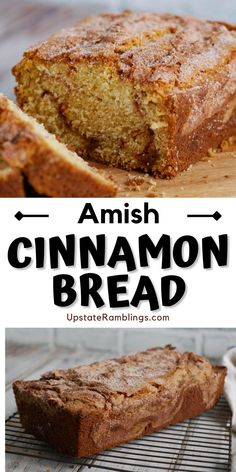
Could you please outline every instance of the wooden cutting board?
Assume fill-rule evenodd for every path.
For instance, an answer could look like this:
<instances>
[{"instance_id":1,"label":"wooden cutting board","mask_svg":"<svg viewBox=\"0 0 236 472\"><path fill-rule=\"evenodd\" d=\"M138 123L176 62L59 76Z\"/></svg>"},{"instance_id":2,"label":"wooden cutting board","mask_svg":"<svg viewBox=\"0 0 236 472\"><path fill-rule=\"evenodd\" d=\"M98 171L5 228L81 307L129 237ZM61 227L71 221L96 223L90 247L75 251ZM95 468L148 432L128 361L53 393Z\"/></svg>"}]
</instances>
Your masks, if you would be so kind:
<instances>
[{"instance_id":1,"label":"wooden cutting board","mask_svg":"<svg viewBox=\"0 0 236 472\"><path fill-rule=\"evenodd\" d=\"M236 150L229 152L222 152L206 158L190 167L187 171L183 172L172 180L167 180L157 179L138 172L130 172L119 169L112 168L108 168L97 163L96 166L102 174L111 179L117 186L117 197L211 197L236 197Z\"/></svg>"}]
</instances>

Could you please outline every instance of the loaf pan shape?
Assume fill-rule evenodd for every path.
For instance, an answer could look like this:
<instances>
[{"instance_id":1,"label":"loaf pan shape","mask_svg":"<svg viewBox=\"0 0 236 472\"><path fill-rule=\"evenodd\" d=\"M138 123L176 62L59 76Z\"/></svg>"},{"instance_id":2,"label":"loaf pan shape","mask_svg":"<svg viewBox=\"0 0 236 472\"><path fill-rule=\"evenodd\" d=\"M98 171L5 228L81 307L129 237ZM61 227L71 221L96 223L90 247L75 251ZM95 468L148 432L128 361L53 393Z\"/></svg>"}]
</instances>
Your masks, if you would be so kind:
<instances>
[{"instance_id":1,"label":"loaf pan shape","mask_svg":"<svg viewBox=\"0 0 236 472\"><path fill-rule=\"evenodd\" d=\"M146 434L151 433L172 424L180 422L200 414L214 406L222 393L226 371L225 367L213 367L206 358L190 353L177 352L172 346L166 346L119 358L65 370L56 370L43 375L39 381L16 381L13 386L17 405L22 423L25 430L40 439L46 440L61 452L78 457L87 457Z\"/></svg>"},{"instance_id":2,"label":"loaf pan shape","mask_svg":"<svg viewBox=\"0 0 236 472\"><path fill-rule=\"evenodd\" d=\"M27 51L19 64L14 67L13 72L18 83L16 93L19 104L27 112L35 117L64 142L71 145L81 156L126 169L141 169L164 178L170 178L207 154L208 150L219 146L222 141L235 134L236 118L236 30L232 25L181 16L126 12L119 14L106 14L90 17L52 36L47 40Z\"/></svg>"},{"instance_id":3,"label":"loaf pan shape","mask_svg":"<svg viewBox=\"0 0 236 472\"><path fill-rule=\"evenodd\" d=\"M53 197L103 197L114 196L116 192L114 184L100 175L98 171L89 166L84 160L75 153L70 151L67 147L56 139L55 136L47 132L45 128L34 119L23 112L10 100L2 94L0 94L0 152L1 160L5 161L10 167L25 176L30 184L37 193Z\"/></svg>"}]
</instances>

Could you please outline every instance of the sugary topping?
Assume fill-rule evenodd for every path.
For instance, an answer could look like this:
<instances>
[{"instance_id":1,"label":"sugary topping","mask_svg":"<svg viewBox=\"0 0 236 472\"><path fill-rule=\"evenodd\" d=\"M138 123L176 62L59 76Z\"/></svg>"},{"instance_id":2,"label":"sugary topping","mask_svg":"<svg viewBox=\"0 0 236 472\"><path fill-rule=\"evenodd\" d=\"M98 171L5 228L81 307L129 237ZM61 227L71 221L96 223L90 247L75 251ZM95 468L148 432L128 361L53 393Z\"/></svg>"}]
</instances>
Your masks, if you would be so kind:
<instances>
[{"instance_id":1,"label":"sugary topping","mask_svg":"<svg viewBox=\"0 0 236 472\"><path fill-rule=\"evenodd\" d=\"M120 14L105 14L92 17L78 23L74 27L63 30L29 51L26 55L33 56L39 60L60 62L65 61L72 64L84 60L107 63L115 66L122 77L128 77L137 82L159 83L179 86L193 82L199 85L205 78L205 74L215 70L221 66L229 63L236 54L236 31L234 27L223 23L213 22L187 17L181 17L167 14L165 15L124 12Z\"/></svg>"},{"instance_id":2,"label":"sugary topping","mask_svg":"<svg viewBox=\"0 0 236 472\"><path fill-rule=\"evenodd\" d=\"M148 382L156 382L177 366L182 356L182 355L170 347L163 349L153 349L132 355L106 361L102 361L89 365L81 366L71 369L65 371L61 370L50 372L42 377L45 379L70 379L82 385L95 384L100 384L114 392L123 392L132 391L143 386Z\"/></svg>"},{"instance_id":3,"label":"sugary topping","mask_svg":"<svg viewBox=\"0 0 236 472\"><path fill-rule=\"evenodd\" d=\"M186 375L189 380L193 374L193 369L197 369L198 374L202 371L205 376L209 371L212 375L212 369L210 364L206 359L191 353L183 353L177 352L171 345L164 348L160 348L150 349L144 352L122 357L118 359L97 362L90 365L76 367L72 369L51 371L43 375L41 379L36 381L16 382L16 384L22 391L29 392L36 398L40 398L47 402L59 404L58 405L69 403L71 408L76 408L87 405L97 408L106 408L110 405L119 405L123 399L156 391L164 386L171 374L181 370L180 383Z\"/></svg>"}]
</instances>

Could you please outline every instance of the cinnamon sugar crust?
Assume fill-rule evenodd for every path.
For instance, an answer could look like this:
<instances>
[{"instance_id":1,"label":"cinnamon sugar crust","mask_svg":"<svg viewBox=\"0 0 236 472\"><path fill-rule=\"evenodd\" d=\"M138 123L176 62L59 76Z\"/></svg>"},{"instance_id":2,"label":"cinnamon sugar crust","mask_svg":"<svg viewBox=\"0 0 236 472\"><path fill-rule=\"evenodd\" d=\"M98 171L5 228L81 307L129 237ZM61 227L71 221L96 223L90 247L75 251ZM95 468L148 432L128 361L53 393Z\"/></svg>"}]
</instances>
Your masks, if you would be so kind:
<instances>
[{"instance_id":1,"label":"cinnamon sugar crust","mask_svg":"<svg viewBox=\"0 0 236 472\"><path fill-rule=\"evenodd\" d=\"M169 86L172 90L188 86L200 85L205 82L206 74L226 65L236 58L236 28L232 25L202 20L192 17L182 17L169 14L163 15L152 13L134 13L127 11L120 14L104 14L88 18L72 27L53 35L46 41L33 48L29 52L35 59L41 61L58 62L66 60L71 63L83 60L111 62L117 67L119 73L140 83L154 84L158 87Z\"/></svg>"},{"instance_id":2,"label":"cinnamon sugar crust","mask_svg":"<svg viewBox=\"0 0 236 472\"><path fill-rule=\"evenodd\" d=\"M22 423L26 431L47 440L62 451L79 457L90 455L175 423L199 414L214 406L222 392L226 370L222 367L213 367L206 358L190 353L180 353L170 346L158 348L112 360L97 362L88 366L80 366L72 369L52 371L42 376L40 380L32 381L16 381L13 386Z\"/></svg>"},{"instance_id":3,"label":"cinnamon sugar crust","mask_svg":"<svg viewBox=\"0 0 236 472\"><path fill-rule=\"evenodd\" d=\"M234 25L166 14L136 13L127 11L120 14L103 14L88 18L78 23L74 27L63 30L26 52L23 59L13 70L18 83L16 90L18 102L23 109L38 118L50 130L84 157L129 169L138 169L169 179L206 154L209 148L217 148L223 140L235 134L236 116L236 30Z\"/></svg>"}]
</instances>

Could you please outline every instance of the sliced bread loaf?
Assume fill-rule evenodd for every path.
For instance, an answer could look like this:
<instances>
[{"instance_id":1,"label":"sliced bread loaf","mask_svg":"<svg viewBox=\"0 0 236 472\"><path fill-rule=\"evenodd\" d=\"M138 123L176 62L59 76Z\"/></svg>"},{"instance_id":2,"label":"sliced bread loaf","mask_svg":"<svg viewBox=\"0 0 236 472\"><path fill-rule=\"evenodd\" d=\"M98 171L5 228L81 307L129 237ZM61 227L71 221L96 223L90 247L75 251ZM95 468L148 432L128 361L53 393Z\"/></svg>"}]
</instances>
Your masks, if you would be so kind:
<instances>
[{"instance_id":1,"label":"sliced bread loaf","mask_svg":"<svg viewBox=\"0 0 236 472\"><path fill-rule=\"evenodd\" d=\"M44 127L20 110L15 104L2 94L0 94L0 153L2 158L11 168L16 169L26 176L31 186L40 194L53 197L110 197L115 195L116 191L114 184L100 175L98 171L89 166L86 162L75 153L70 151L66 146L58 141L55 136L47 132Z\"/></svg>"}]
</instances>

